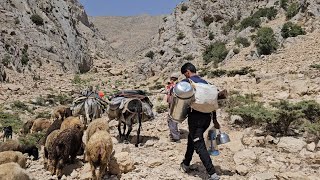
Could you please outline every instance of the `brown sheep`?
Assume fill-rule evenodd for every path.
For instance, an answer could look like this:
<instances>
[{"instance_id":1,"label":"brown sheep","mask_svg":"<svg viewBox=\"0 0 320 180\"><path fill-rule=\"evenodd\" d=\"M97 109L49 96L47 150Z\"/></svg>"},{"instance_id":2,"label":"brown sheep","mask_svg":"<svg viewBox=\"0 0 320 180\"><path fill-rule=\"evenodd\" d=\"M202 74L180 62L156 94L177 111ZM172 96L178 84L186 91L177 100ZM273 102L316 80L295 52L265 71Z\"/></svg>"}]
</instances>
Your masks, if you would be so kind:
<instances>
[{"instance_id":1,"label":"brown sheep","mask_svg":"<svg viewBox=\"0 0 320 180\"><path fill-rule=\"evenodd\" d=\"M56 120L59 119L63 120L63 119L68 117L71 116L72 116L72 112L70 108L71 107L63 106L59 106L53 110L51 117L52 118Z\"/></svg>"},{"instance_id":2,"label":"brown sheep","mask_svg":"<svg viewBox=\"0 0 320 180\"><path fill-rule=\"evenodd\" d=\"M111 131L109 131L109 127L108 120L105 118L100 118L93 120L93 122L91 122L88 126L87 130L86 131L86 137L85 144L87 144L90 138L95 132L99 130L103 130L109 132Z\"/></svg>"},{"instance_id":3,"label":"brown sheep","mask_svg":"<svg viewBox=\"0 0 320 180\"><path fill-rule=\"evenodd\" d=\"M52 172L50 173L57 175L59 179L60 178L62 177L62 170L65 164L65 163L70 161L72 163L74 162L77 155L77 153L81 147L82 143L83 130L79 128L69 128L60 132L56 139L53 142L53 147L52 149L48 149L48 156L49 160L52 164L48 165L54 167Z\"/></svg>"},{"instance_id":4,"label":"brown sheep","mask_svg":"<svg viewBox=\"0 0 320 180\"><path fill-rule=\"evenodd\" d=\"M6 164L4 163L14 162L19 164L21 168L26 168L26 165L27 159L21 152L15 151L3 151L5 152L0 152L0 164Z\"/></svg>"},{"instance_id":5,"label":"brown sheep","mask_svg":"<svg viewBox=\"0 0 320 180\"><path fill-rule=\"evenodd\" d=\"M26 134L30 133L31 127L32 127L35 120L28 120L26 123L25 122L21 131L22 134Z\"/></svg>"},{"instance_id":6,"label":"brown sheep","mask_svg":"<svg viewBox=\"0 0 320 180\"><path fill-rule=\"evenodd\" d=\"M2 164L0 166L0 179L3 180L31 180L30 176L27 174L26 170L21 168L19 165L19 164L12 162L4 164Z\"/></svg>"},{"instance_id":7,"label":"brown sheep","mask_svg":"<svg viewBox=\"0 0 320 180\"><path fill-rule=\"evenodd\" d=\"M42 118L41 118L34 120L34 122L31 128L30 133L34 133L39 131L43 131L48 129L52 123L52 121Z\"/></svg>"},{"instance_id":8,"label":"brown sheep","mask_svg":"<svg viewBox=\"0 0 320 180\"><path fill-rule=\"evenodd\" d=\"M80 119L77 117L71 117L73 116L66 118L62 123L60 129L63 130L70 128L75 128L73 127L81 128L83 131L84 127L84 126Z\"/></svg>"},{"instance_id":9,"label":"brown sheep","mask_svg":"<svg viewBox=\"0 0 320 180\"><path fill-rule=\"evenodd\" d=\"M35 145L24 145L19 142L20 141L15 140L11 140L0 144L0 152L7 151L19 151L24 154L24 153L28 153L28 156L32 156L31 155L35 158L33 159L36 160L39 158L39 154L38 149Z\"/></svg>"},{"instance_id":10,"label":"brown sheep","mask_svg":"<svg viewBox=\"0 0 320 180\"><path fill-rule=\"evenodd\" d=\"M49 134L46 140L44 148L44 167L45 169L50 171L51 172L52 172L54 167L50 166L52 165L52 163L47 161L49 161L48 155L48 151L50 151L53 147L53 143L61 131L59 130L55 130Z\"/></svg>"},{"instance_id":11,"label":"brown sheep","mask_svg":"<svg viewBox=\"0 0 320 180\"><path fill-rule=\"evenodd\" d=\"M110 134L106 131L97 131L97 132L93 134L88 143L86 147L86 155L89 163L90 163L92 174L93 179L101 180L107 169L113 149L113 145L112 140ZM96 174L95 169L99 166L100 166L98 176Z\"/></svg>"}]
</instances>

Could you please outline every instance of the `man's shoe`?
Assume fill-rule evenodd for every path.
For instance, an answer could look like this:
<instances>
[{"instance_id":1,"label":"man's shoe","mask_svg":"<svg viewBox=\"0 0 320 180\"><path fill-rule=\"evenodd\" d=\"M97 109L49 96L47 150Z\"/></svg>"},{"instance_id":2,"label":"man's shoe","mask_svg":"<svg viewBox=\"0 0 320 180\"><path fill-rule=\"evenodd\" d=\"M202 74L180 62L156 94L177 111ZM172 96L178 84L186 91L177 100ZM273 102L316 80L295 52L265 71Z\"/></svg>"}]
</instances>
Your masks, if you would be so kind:
<instances>
[{"instance_id":1,"label":"man's shoe","mask_svg":"<svg viewBox=\"0 0 320 180\"><path fill-rule=\"evenodd\" d=\"M185 173L187 173L189 170L189 166L187 166L182 162L180 165L180 170Z\"/></svg>"},{"instance_id":2,"label":"man's shoe","mask_svg":"<svg viewBox=\"0 0 320 180\"><path fill-rule=\"evenodd\" d=\"M170 138L170 141L173 142L180 143L181 142L180 139L176 139Z\"/></svg>"},{"instance_id":3,"label":"man's shoe","mask_svg":"<svg viewBox=\"0 0 320 180\"><path fill-rule=\"evenodd\" d=\"M215 173L211 175L210 174L208 180L220 180L220 177Z\"/></svg>"}]
</instances>

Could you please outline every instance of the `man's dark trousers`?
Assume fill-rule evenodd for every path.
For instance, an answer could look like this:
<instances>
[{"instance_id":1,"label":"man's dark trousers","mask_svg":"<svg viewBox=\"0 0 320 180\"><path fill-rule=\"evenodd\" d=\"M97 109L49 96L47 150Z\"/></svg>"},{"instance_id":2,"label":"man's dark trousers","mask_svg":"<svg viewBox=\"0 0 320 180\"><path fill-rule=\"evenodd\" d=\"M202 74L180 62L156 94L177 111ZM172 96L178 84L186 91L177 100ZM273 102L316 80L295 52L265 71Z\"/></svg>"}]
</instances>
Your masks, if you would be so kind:
<instances>
[{"instance_id":1,"label":"man's dark trousers","mask_svg":"<svg viewBox=\"0 0 320 180\"><path fill-rule=\"evenodd\" d=\"M215 174L215 170L213 165L209 154L206 147L204 139L203 134L210 125L211 121L211 114L209 113L203 113L193 110L188 113L188 119L189 133L188 138L187 149L183 163L187 166L189 166L192 159L193 154L195 150L198 155L199 153L199 156L209 175Z\"/></svg>"}]
</instances>

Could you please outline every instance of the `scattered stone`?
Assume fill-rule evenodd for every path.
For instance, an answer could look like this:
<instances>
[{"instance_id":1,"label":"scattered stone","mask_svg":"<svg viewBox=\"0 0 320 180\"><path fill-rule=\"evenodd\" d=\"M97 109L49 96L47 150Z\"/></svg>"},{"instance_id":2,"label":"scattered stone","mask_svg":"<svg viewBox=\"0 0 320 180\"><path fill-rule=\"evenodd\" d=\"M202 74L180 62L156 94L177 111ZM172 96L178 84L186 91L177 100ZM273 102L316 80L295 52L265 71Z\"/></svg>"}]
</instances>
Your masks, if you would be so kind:
<instances>
[{"instance_id":1,"label":"scattered stone","mask_svg":"<svg viewBox=\"0 0 320 180\"><path fill-rule=\"evenodd\" d=\"M230 118L230 123L233 124L240 122L243 122L243 118L241 116L237 115L231 115Z\"/></svg>"},{"instance_id":2,"label":"scattered stone","mask_svg":"<svg viewBox=\"0 0 320 180\"><path fill-rule=\"evenodd\" d=\"M254 151L248 149L244 149L244 150L236 152L234 156L233 157L234 162L238 165L243 165L251 167L252 166L256 163L257 159L257 157Z\"/></svg>"},{"instance_id":3,"label":"scattered stone","mask_svg":"<svg viewBox=\"0 0 320 180\"><path fill-rule=\"evenodd\" d=\"M249 172L249 168L247 166L241 165L236 165L236 171L239 175L244 176Z\"/></svg>"},{"instance_id":4,"label":"scattered stone","mask_svg":"<svg viewBox=\"0 0 320 180\"><path fill-rule=\"evenodd\" d=\"M281 140L280 141L277 145L279 149L280 148L284 150L285 151L292 153L296 153L301 151L303 147L307 146L306 145L306 141L305 143L303 140L291 137L283 137L279 139Z\"/></svg>"},{"instance_id":5,"label":"scattered stone","mask_svg":"<svg viewBox=\"0 0 320 180\"><path fill-rule=\"evenodd\" d=\"M115 153L115 155L111 157L111 159L109 165L109 169L110 173L115 175L119 175L122 173L126 173L131 171L135 169L134 163L132 159L130 154L127 152L122 152L118 153Z\"/></svg>"},{"instance_id":6,"label":"scattered stone","mask_svg":"<svg viewBox=\"0 0 320 180\"><path fill-rule=\"evenodd\" d=\"M151 159L148 164L148 167L153 168L154 168L163 164L163 162L161 158L154 158L156 159Z\"/></svg>"},{"instance_id":7,"label":"scattered stone","mask_svg":"<svg viewBox=\"0 0 320 180\"><path fill-rule=\"evenodd\" d=\"M307 150L313 152L315 151L316 145L313 141L312 143L308 144L307 145Z\"/></svg>"},{"instance_id":8,"label":"scattered stone","mask_svg":"<svg viewBox=\"0 0 320 180\"><path fill-rule=\"evenodd\" d=\"M250 177L249 180L275 180L277 179L274 173L270 172L265 172L257 174L256 174Z\"/></svg>"}]
</instances>

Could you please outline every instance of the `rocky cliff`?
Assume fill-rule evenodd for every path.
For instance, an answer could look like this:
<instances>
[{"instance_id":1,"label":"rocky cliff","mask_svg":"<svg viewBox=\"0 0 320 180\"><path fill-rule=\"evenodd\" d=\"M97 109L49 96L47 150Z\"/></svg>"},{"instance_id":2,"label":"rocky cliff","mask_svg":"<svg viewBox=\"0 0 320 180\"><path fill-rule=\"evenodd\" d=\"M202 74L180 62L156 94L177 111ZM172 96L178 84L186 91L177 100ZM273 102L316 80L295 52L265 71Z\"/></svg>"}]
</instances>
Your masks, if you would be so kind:
<instances>
[{"instance_id":1,"label":"rocky cliff","mask_svg":"<svg viewBox=\"0 0 320 180\"><path fill-rule=\"evenodd\" d=\"M71 72L88 72L92 66L93 62L92 58L96 56L105 57L112 51L109 47L107 42L102 40L100 35L93 25L89 22L88 17L81 4L76 0L57 1L43 0L44 1L30 0L26 1L22 0L5 0L0 2L0 61L9 69L19 72L33 71L40 68L45 64L49 64L54 66L54 71Z\"/></svg>"}]
</instances>

